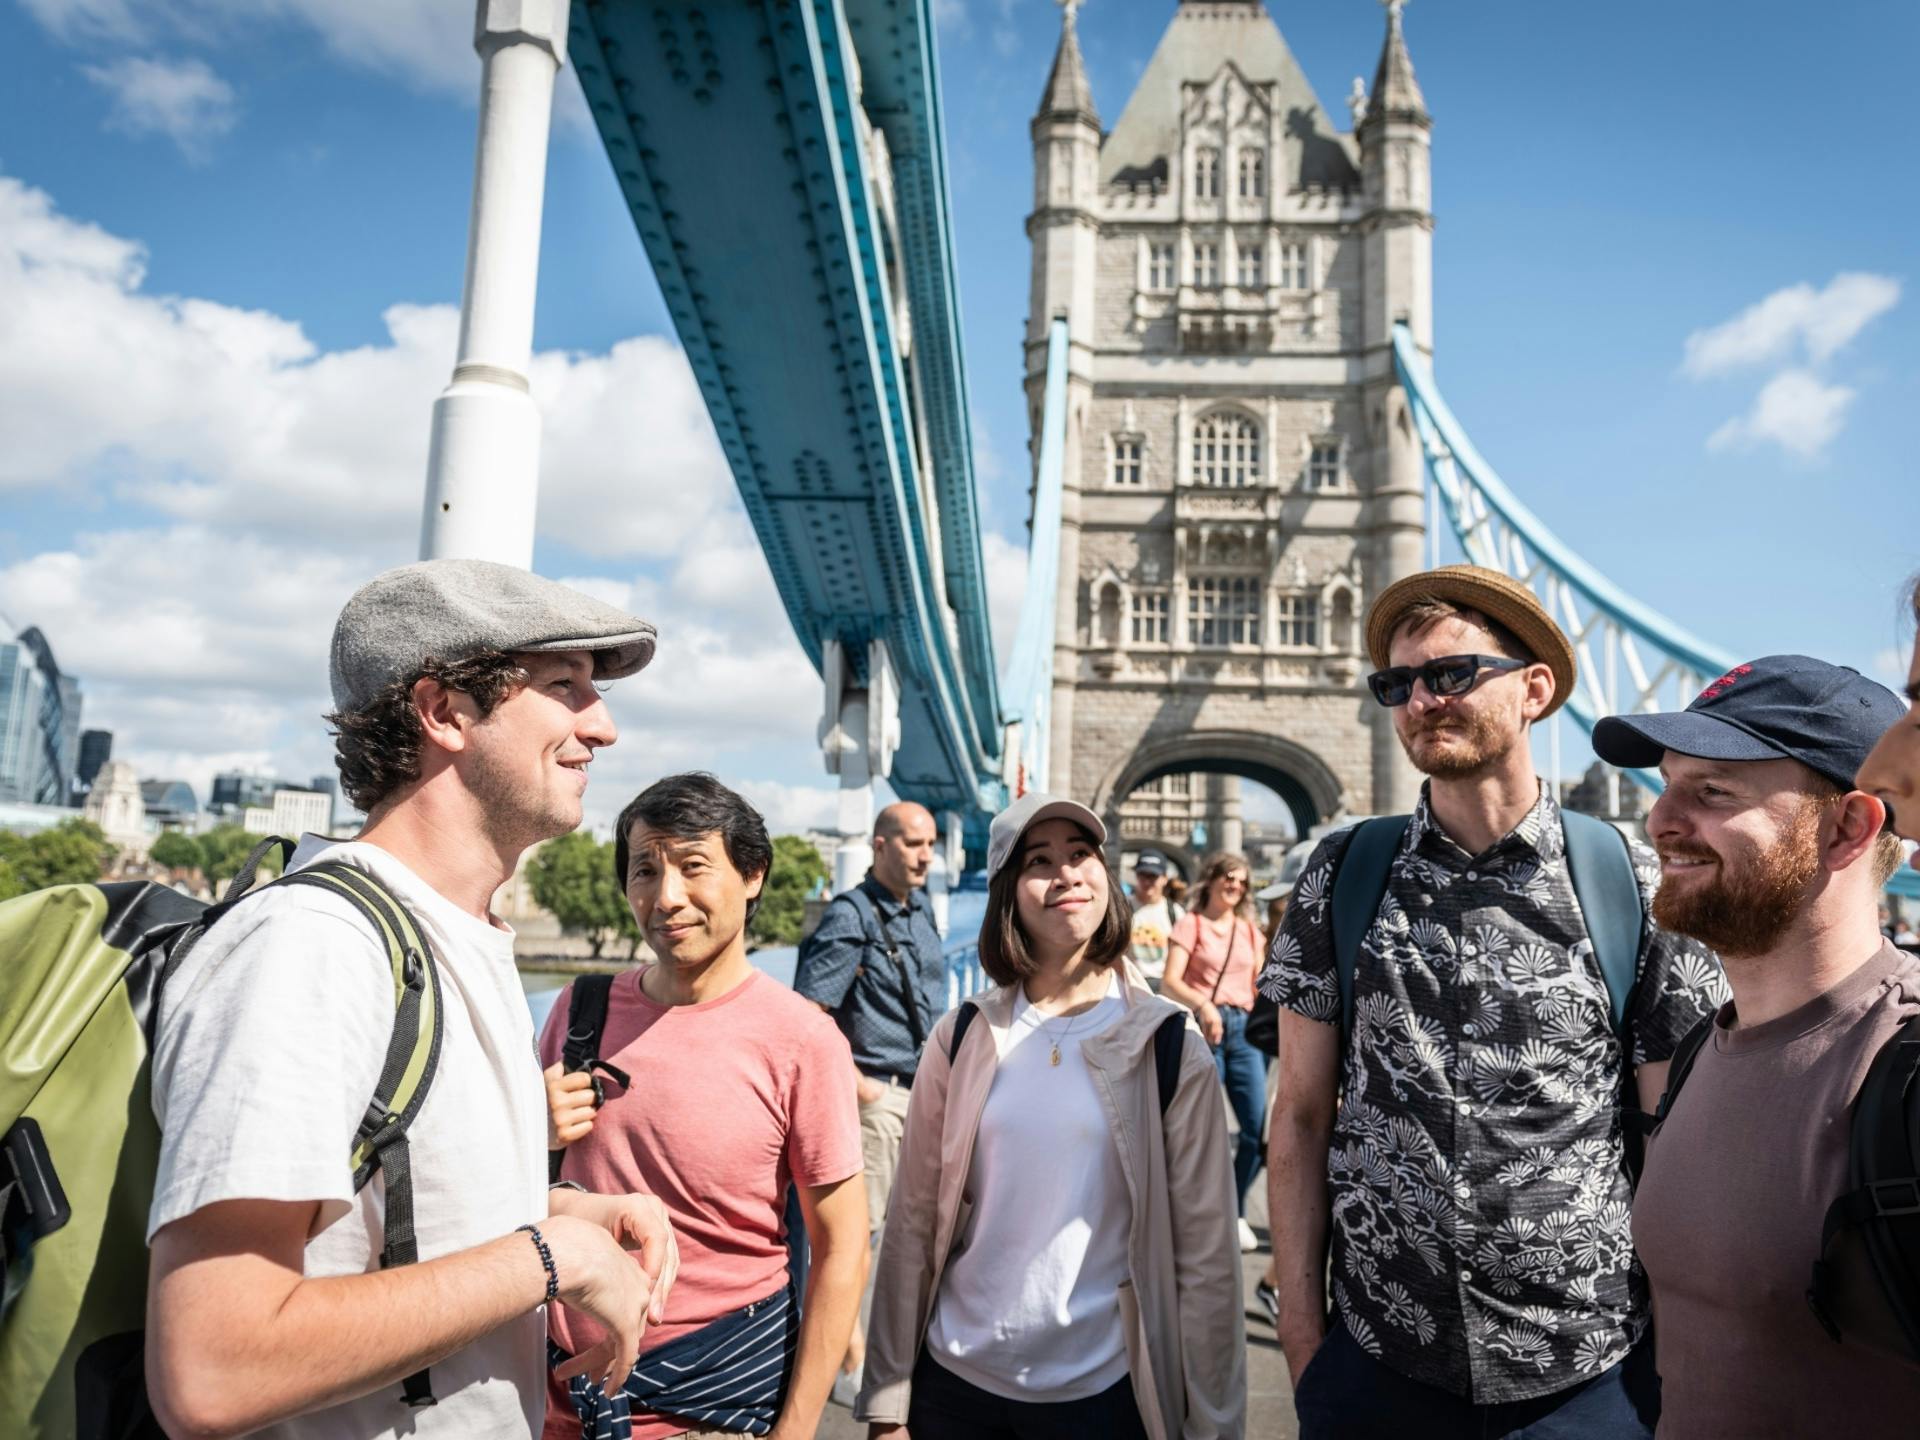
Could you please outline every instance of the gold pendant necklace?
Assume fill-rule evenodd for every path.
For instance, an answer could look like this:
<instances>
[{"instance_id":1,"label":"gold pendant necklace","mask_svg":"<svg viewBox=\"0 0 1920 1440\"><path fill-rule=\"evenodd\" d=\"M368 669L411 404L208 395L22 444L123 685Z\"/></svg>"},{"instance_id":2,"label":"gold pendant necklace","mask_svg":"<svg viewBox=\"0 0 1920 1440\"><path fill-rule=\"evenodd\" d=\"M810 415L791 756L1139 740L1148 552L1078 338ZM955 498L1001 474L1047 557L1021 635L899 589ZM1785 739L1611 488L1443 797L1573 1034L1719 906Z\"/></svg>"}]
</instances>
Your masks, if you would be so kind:
<instances>
[{"instance_id":1,"label":"gold pendant necklace","mask_svg":"<svg viewBox=\"0 0 1920 1440\"><path fill-rule=\"evenodd\" d=\"M1072 1017L1065 1030L1056 1039L1046 1028L1044 1024L1036 1022L1036 1027L1046 1034L1050 1044L1050 1066L1056 1068L1061 1064L1060 1043L1068 1037L1083 1017L1100 1003L1097 1001L1086 1010ZM1040 1012L1034 1007L1036 1014Z\"/></svg>"}]
</instances>

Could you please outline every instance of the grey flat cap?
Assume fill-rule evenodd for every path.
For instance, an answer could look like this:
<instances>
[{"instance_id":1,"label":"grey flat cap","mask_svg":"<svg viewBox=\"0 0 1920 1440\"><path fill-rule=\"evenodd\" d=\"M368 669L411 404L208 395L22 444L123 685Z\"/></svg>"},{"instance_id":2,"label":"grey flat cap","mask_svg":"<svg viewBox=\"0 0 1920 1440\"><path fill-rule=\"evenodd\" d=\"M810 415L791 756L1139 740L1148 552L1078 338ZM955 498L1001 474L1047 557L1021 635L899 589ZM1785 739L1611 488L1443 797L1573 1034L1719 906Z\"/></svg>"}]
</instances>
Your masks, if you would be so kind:
<instances>
[{"instance_id":1,"label":"grey flat cap","mask_svg":"<svg viewBox=\"0 0 1920 1440\"><path fill-rule=\"evenodd\" d=\"M987 867L988 879L992 879L1014 855L1025 832L1040 821L1057 818L1070 820L1086 829L1098 844L1105 844L1106 832L1104 824L1092 810L1077 802L1041 792L1031 792L1014 802L994 817L990 825Z\"/></svg>"},{"instance_id":2,"label":"grey flat cap","mask_svg":"<svg viewBox=\"0 0 1920 1440\"><path fill-rule=\"evenodd\" d=\"M331 644L330 681L336 710L349 713L367 706L386 686L418 677L428 659L451 663L490 651L519 652L582 650L594 652L596 678L613 679L636 673L651 660L655 647L655 626L568 587L509 565L470 559L437 559L398 567L375 577L350 598L337 620Z\"/></svg>"}]
</instances>

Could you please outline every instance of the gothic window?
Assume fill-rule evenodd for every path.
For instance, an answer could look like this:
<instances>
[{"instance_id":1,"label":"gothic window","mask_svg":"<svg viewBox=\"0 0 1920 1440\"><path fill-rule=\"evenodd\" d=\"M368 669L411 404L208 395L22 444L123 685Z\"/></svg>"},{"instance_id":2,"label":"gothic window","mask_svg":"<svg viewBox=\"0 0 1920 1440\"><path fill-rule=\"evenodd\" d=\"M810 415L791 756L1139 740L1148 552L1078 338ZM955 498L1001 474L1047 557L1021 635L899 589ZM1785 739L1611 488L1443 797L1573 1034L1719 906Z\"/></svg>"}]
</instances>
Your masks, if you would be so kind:
<instances>
[{"instance_id":1,"label":"gothic window","mask_svg":"<svg viewBox=\"0 0 1920 1440\"><path fill-rule=\"evenodd\" d=\"M1214 648L1257 645L1259 641L1259 615L1260 581L1256 575L1205 575L1189 577L1187 584L1188 642L1195 647Z\"/></svg>"},{"instance_id":2,"label":"gothic window","mask_svg":"<svg viewBox=\"0 0 1920 1440\"><path fill-rule=\"evenodd\" d=\"M1259 199L1265 196L1265 150L1257 148L1241 149L1238 158L1238 195L1245 199Z\"/></svg>"},{"instance_id":3,"label":"gothic window","mask_svg":"<svg viewBox=\"0 0 1920 1440\"><path fill-rule=\"evenodd\" d=\"M1260 433L1257 424L1249 417L1237 411L1217 411L1199 418L1193 431L1191 478L1194 484L1224 487L1249 487L1257 482L1260 463Z\"/></svg>"},{"instance_id":4,"label":"gothic window","mask_svg":"<svg viewBox=\"0 0 1920 1440\"><path fill-rule=\"evenodd\" d=\"M1287 242L1280 247L1280 272L1279 281L1282 288L1300 290L1308 289L1307 246L1301 242Z\"/></svg>"},{"instance_id":5,"label":"gothic window","mask_svg":"<svg viewBox=\"0 0 1920 1440\"><path fill-rule=\"evenodd\" d=\"M1306 472L1306 488L1315 491L1326 491L1340 488L1342 468L1342 443L1338 438L1314 440L1311 447Z\"/></svg>"},{"instance_id":6,"label":"gothic window","mask_svg":"<svg viewBox=\"0 0 1920 1440\"><path fill-rule=\"evenodd\" d=\"M1258 289L1264 286L1263 246L1259 236L1245 236L1238 238L1236 247L1238 271L1237 284L1244 289Z\"/></svg>"},{"instance_id":7,"label":"gothic window","mask_svg":"<svg viewBox=\"0 0 1920 1440\"><path fill-rule=\"evenodd\" d=\"M1162 291L1172 289L1176 282L1176 248L1171 242L1156 242L1151 245L1149 259L1149 289Z\"/></svg>"},{"instance_id":8,"label":"gothic window","mask_svg":"<svg viewBox=\"0 0 1920 1440\"><path fill-rule=\"evenodd\" d=\"M1220 260L1218 243L1211 241L1196 241L1193 247L1194 276L1192 281L1197 288L1217 288L1220 284Z\"/></svg>"},{"instance_id":9,"label":"gothic window","mask_svg":"<svg viewBox=\"0 0 1920 1440\"><path fill-rule=\"evenodd\" d=\"M1163 592L1136 592L1131 595L1130 636L1132 645L1165 645L1169 638L1169 596Z\"/></svg>"},{"instance_id":10,"label":"gothic window","mask_svg":"<svg viewBox=\"0 0 1920 1440\"><path fill-rule=\"evenodd\" d=\"M1115 486L1137 487L1143 485L1142 441L1139 436L1131 435L1115 436L1112 443L1112 465L1109 482Z\"/></svg>"},{"instance_id":11,"label":"gothic window","mask_svg":"<svg viewBox=\"0 0 1920 1440\"><path fill-rule=\"evenodd\" d=\"M1286 594L1278 597L1277 627L1276 644L1283 648L1317 649L1319 645L1320 614L1318 597L1311 595Z\"/></svg>"},{"instance_id":12,"label":"gothic window","mask_svg":"<svg viewBox=\"0 0 1920 1440\"><path fill-rule=\"evenodd\" d=\"M1221 155L1217 148L1201 147L1194 152L1194 196L1198 199L1218 199L1220 192L1219 164Z\"/></svg>"}]
</instances>

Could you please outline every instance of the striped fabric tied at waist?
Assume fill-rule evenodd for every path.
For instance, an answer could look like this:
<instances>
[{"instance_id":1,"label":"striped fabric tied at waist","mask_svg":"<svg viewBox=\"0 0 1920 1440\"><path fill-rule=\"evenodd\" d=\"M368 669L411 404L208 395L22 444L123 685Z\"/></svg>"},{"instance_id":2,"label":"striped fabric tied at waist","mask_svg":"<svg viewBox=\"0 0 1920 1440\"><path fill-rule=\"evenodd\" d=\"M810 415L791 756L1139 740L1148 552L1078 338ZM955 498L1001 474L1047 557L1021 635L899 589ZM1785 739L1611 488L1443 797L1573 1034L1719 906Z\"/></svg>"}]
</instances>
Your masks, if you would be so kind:
<instances>
[{"instance_id":1,"label":"striped fabric tied at waist","mask_svg":"<svg viewBox=\"0 0 1920 1440\"><path fill-rule=\"evenodd\" d=\"M631 1440L632 1411L667 1414L694 1422L699 1427L757 1435L770 1433L783 1404L797 1344L799 1316L790 1285L641 1356L618 1391L607 1395L598 1384L578 1375L567 1382L570 1397L581 1420L581 1440ZM570 1357L549 1340L549 1368L556 1367Z\"/></svg>"}]
</instances>

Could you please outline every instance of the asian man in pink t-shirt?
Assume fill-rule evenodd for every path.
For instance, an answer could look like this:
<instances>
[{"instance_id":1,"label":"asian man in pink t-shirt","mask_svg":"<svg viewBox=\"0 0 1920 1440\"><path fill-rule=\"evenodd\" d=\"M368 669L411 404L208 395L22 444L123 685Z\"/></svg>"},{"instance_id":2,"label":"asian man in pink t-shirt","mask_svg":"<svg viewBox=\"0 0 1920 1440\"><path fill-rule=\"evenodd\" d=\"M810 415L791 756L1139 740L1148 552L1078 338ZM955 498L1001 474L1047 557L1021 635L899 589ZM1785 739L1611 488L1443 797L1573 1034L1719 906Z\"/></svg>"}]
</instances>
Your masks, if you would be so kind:
<instances>
[{"instance_id":1,"label":"asian man in pink t-shirt","mask_svg":"<svg viewBox=\"0 0 1920 1440\"><path fill-rule=\"evenodd\" d=\"M680 1246L680 1272L663 1323L652 1328L623 1392L608 1396L583 1381L552 1385L547 1440L573 1440L583 1423L630 1418L633 1440L678 1435L769 1434L791 1440L813 1435L851 1332L867 1265L867 1222L853 1070L846 1041L826 1014L750 965L745 932L771 861L771 844L759 813L709 775L685 774L657 781L628 806L617 826L616 865L655 962L614 978L597 1054L628 1083L604 1082L605 1102L596 1112L587 1073L561 1074L571 996L558 999L541 1039L556 1145L566 1145L561 1178L594 1191L644 1190L665 1202ZM813 1257L803 1307L794 1307L783 1213L790 1183L798 1193ZM576 1353L599 1338L588 1318L559 1306L549 1328L558 1349Z\"/></svg>"}]
</instances>

